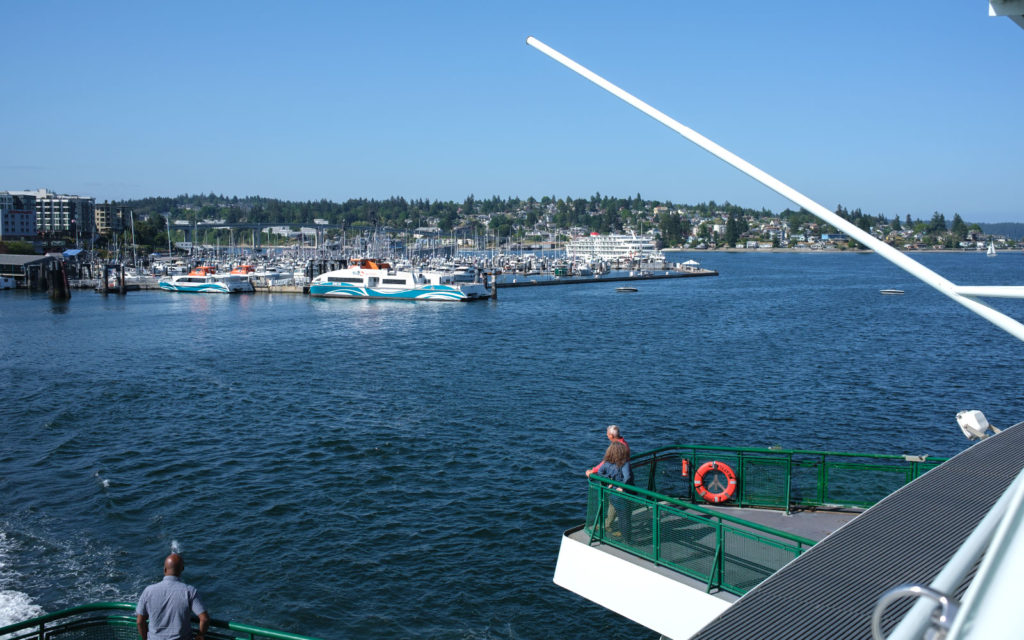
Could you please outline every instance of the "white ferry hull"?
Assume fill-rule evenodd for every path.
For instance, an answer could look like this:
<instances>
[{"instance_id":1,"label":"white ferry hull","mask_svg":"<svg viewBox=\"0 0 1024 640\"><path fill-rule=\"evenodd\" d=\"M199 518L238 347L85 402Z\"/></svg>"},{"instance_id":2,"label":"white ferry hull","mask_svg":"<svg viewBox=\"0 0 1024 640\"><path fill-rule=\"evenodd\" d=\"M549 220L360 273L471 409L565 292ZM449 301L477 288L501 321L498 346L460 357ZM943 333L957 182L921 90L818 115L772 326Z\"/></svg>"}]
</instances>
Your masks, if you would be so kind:
<instances>
[{"instance_id":1,"label":"white ferry hull","mask_svg":"<svg viewBox=\"0 0 1024 640\"><path fill-rule=\"evenodd\" d=\"M334 298L353 298L416 301L467 301L487 298L490 292L481 284L456 282L450 273L429 272L415 273L408 271L393 271L382 269L346 268L322 274L314 278L309 288L309 295L313 297Z\"/></svg>"},{"instance_id":2,"label":"white ferry hull","mask_svg":"<svg viewBox=\"0 0 1024 640\"><path fill-rule=\"evenodd\" d=\"M186 275L187 276L174 276L159 282L159 288L168 291L192 293L245 293L254 291L253 285L247 278L240 276L226 276L222 277Z\"/></svg>"},{"instance_id":3,"label":"white ferry hull","mask_svg":"<svg viewBox=\"0 0 1024 640\"><path fill-rule=\"evenodd\" d=\"M673 579L649 570L600 549L563 535L554 576L554 583L669 638L687 639L728 608L730 603L700 590L685 585ZM615 583L629 585L629 589L608 589L608 576L615 576Z\"/></svg>"},{"instance_id":4,"label":"white ferry hull","mask_svg":"<svg viewBox=\"0 0 1024 640\"><path fill-rule=\"evenodd\" d=\"M348 285L329 285L313 283L310 287L309 295L314 297L335 298L355 298L400 300L467 301L486 297L486 291L466 291L467 287L444 285L428 285L414 289L393 291ZM482 285L476 285L482 290Z\"/></svg>"}]
</instances>

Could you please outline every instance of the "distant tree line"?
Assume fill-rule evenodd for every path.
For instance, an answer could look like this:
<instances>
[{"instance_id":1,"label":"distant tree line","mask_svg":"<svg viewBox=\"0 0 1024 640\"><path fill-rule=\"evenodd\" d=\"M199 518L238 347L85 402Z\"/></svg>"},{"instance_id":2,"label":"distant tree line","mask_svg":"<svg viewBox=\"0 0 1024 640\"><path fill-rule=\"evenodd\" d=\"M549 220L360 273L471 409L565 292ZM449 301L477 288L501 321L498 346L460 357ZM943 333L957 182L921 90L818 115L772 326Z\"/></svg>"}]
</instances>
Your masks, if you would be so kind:
<instances>
[{"instance_id":1,"label":"distant tree line","mask_svg":"<svg viewBox=\"0 0 1024 640\"><path fill-rule=\"evenodd\" d=\"M666 245L679 245L692 233L690 216L708 217L722 212L737 217L772 215L770 211L749 209L726 203L709 202L681 207L689 214L684 216L676 211L681 208L670 201L644 200L640 194L624 198L604 196L598 193L588 198L545 196L539 199L501 198L477 199L471 194L462 202L422 199L408 200L400 196L382 200L360 198L338 203L327 200L296 202L253 196L241 198L211 193L117 201L111 204L133 210L136 220L168 216L173 220L197 221L215 219L227 222L262 222L294 226L313 224L315 219L325 219L331 224L343 224L350 228L363 225L407 229L425 226L430 221L446 233L462 226L478 233L494 233L504 236L527 233L545 216L556 229L567 229L577 227L601 233L621 233L627 227L643 232L656 224ZM473 216L482 215L489 217L487 226ZM653 209L664 206L668 211L654 216Z\"/></svg>"},{"instance_id":2,"label":"distant tree line","mask_svg":"<svg viewBox=\"0 0 1024 640\"><path fill-rule=\"evenodd\" d=\"M458 229L477 234L495 234L501 237L523 237L530 234L539 221L544 220L557 229L581 228L600 233L621 233L627 228L642 232L657 226L663 246L679 246L694 234L694 219L703 220L695 235L701 239L733 246L750 230L750 221L777 217L770 211L711 201L698 204L678 205L670 201L645 200L640 194L624 198L603 195L598 192L587 198L547 196L540 198L497 197L478 199L472 194L461 202L397 197L382 200L357 198L338 203L324 199L313 201L288 201L258 196L229 197L212 193L118 201L112 204L133 210L136 222L136 242L157 247L166 246L165 215L172 220L273 223L290 226L313 225L316 218L349 228L382 227L408 231L431 224L446 232ZM867 214L858 208L850 210L840 204L834 212L862 229L886 228L898 231L904 229L922 233L930 239L950 245L981 226L966 224L957 213L950 222L938 211L927 221ZM810 223L817 224L823 234L837 231L804 210L787 209L778 214L793 232ZM727 225L724 237L713 232L707 220L720 217ZM1024 225L1011 225L1009 236L1022 236Z\"/></svg>"}]
</instances>

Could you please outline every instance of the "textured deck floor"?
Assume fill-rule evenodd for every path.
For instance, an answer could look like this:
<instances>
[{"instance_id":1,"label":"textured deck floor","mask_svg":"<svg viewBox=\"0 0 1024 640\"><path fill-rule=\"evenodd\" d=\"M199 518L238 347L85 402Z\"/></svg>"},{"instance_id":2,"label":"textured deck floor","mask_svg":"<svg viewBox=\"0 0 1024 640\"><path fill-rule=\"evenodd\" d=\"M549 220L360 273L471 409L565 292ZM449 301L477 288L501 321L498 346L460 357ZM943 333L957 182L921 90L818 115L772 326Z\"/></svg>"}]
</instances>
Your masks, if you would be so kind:
<instances>
[{"instance_id":1,"label":"textured deck floor","mask_svg":"<svg viewBox=\"0 0 1024 640\"><path fill-rule=\"evenodd\" d=\"M1024 426L1023 422L973 446L894 493L757 586L693 637L700 640L747 639L871 638L871 619L878 597L891 587L904 583L929 584L952 555L1024 467ZM884 624L887 633L913 602L904 599L888 609Z\"/></svg>"}]
</instances>

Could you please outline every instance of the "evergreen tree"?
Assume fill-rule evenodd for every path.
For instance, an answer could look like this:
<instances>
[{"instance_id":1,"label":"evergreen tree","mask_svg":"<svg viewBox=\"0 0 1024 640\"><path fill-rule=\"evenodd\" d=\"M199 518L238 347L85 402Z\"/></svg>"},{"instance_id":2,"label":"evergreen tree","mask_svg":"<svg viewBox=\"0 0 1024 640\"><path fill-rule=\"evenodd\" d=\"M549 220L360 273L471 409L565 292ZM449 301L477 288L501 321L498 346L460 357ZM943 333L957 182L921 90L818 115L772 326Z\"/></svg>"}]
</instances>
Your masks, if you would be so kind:
<instances>
[{"instance_id":1,"label":"evergreen tree","mask_svg":"<svg viewBox=\"0 0 1024 640\"><path fill-rule=\"evenodd\" d=\"M953 219L950 230L953 238L958 242L964 240L969 232L966 224L959 215L958 213L955 213Z\"/></svg>"},{"instance_id":2,"label":"evergreen tree","mask_svg":"<svg viewBox=\"0 0 1024 640\"><path fill-rule=\"evenodd\" d=\"M736 221L733 215L730 214L727 219L725 235L724 236L724 242L726 246L733 247L737 242L739 238L739 233Z\"/></svg>"}]
</instances>

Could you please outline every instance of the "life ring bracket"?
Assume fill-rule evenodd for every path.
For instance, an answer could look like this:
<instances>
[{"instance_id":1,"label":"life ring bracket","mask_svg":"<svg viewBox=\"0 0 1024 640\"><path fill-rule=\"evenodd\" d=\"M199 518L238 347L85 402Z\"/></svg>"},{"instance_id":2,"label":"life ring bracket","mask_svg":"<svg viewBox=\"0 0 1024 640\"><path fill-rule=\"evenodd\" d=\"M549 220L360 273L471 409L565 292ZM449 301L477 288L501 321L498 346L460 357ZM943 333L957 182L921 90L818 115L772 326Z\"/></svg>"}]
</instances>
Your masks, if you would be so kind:
<instances>
[{"instance_id":1,"label":"life ring bracket","mask_svg":"<svg viewBox=\"0 0 1024 640\"><path fill-rule=\"evenodd\" d=\"M728 465L720 461L714 460L703 463L697 470L693 478L693 485L698 495L707 502L716 504L724 502L733 497L737 488L737 477L733 469ZM711 479L711 488L705 481L705 476L711 472L716 472ZM724 483L718 474L725 477Z\"/></svg>"}]
</instances>

